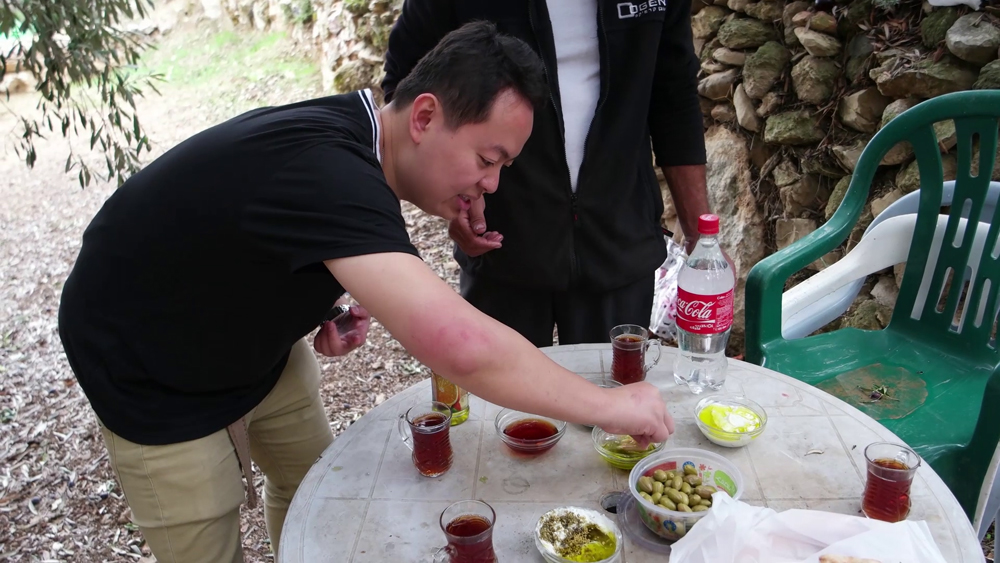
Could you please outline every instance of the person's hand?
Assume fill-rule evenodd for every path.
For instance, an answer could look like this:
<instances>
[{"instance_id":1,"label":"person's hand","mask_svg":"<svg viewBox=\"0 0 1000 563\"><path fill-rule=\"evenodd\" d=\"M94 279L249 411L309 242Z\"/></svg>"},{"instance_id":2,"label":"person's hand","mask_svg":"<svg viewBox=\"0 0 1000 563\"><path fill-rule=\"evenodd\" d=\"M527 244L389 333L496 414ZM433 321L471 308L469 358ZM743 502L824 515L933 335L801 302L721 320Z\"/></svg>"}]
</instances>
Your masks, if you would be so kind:
<instances>
[{"instance_id":1,"label":"person's hand","mask_svg":"<svg viewBox=\"0 0 1000 563\"><path fill-rule=\"evenodd\" d=\"M484 214L486 200L482 197L471 201L471 208L467 211L460 212L459 216L451 221L449 225L449 235L466 255L473 257L481 255L491 250L501 248L503 237L499 232L493 231L487 232Z\"/></svg>"},{"instance_id":2,"label":"person's hand","mask_svg":"<svg viewBox=\"0 0 1000 563\"><path fill-rule=\"evenodd\" d=\"M674 422L657 388L646 381L607 390L614 397L611 407L604 413L607 420L597 424L606 432L614 434L627 434L633 436L639 448L646 448L650 442L664 442L674 431Z\"/></svg>"},{"instance_id":3,"label":"person's hand","mask_svg":"<svg viewBox=\"0 0 1000 563\"><path fill-rule=\"evenodd\" d=\"M338 332L335 324L331 321L324 322L314 340L314 349L319 353L325 356L342 356L364 344L370 324L370 316L367 310L359 305L352 305L350 309L351 323L348 329L342 334Z\"/></svg>"}]
</instances>

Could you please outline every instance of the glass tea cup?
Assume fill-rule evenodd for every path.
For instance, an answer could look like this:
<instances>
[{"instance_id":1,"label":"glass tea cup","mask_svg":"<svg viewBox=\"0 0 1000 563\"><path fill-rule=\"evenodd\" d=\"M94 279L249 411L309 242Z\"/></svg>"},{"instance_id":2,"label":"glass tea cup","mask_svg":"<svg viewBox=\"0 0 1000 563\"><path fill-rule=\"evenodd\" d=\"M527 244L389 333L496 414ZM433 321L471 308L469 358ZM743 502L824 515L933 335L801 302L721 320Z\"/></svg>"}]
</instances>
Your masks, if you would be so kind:
<instances>
[{"instance_id":1,"label":"glass tea cup","mask_svg":"<svg viewBox=\"0 0 1000 563\"><path fill-rule=\"evenodd\" d=\"M624 385L644 381L648 370L657 364L660 358L661 351L659 339L649 339L649 332L644 328L638 325L625 324L614 327L610 332L610 337L613 350L613 354L611 374L613 379ZM646 352L654 343L656 348L656 356L651 364L645 365L645 358Z\"/></svg>"},{"instance_id":2,"label":"glass tea cup","mask_svg":"<svg viewBox=\"0 0 1000 563\"><path fill-rule=\"evenodd\" d=\"M449 405L434 401L420 403L412 407L399 417L398 430L402 440L412 452L413 463L422 476L437 477L448 471L452 465L453 455L450 438L451 409Z\"/></svg>"},{"instance_id":3,"label":"glass tea cup","mask_svg":"<svg viewBox=\"0 0 1000 563\"><path fill-rule=\"evenodd\" d=\"M867 478L862 500L862 510L867 517L888 522L898 522L906 519L911 508L910 491L914 476L921 463L920 457L911 449L903 445L881 442L877 442L867 446L864 451L867 468Z\"/></svg>"},{"instance_id":4,"label":"glass tea cup","mask_svg":"<svg viewBox=\"0 0 1000 563\"><path fill-rule=\"evenodd\" d=\"M449 544L437 552L434 558L434 563L497 563L492 540L492 535L496 517L495 512L491 506L485 502L476 500L454 502L441 513L439 524Z\"/></svg>"}]
</instances>

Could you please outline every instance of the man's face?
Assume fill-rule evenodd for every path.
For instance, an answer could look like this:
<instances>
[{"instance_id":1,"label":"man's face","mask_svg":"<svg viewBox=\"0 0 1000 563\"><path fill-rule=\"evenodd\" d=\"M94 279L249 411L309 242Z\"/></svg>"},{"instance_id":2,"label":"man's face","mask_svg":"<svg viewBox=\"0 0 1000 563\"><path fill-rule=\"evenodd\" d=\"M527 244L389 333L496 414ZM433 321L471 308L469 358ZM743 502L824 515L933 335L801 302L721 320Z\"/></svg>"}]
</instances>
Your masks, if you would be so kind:
<instances>
[{"instance_id":1,"label":"man's face","mask_svg":"<svg viewBox=\"0 0 1000 563\"><path fill-rule=\"evenodd\" d=\"M496 190L501 169L511 164L530 135L533 121L533 112L529 103L511 90L498 95L486 122L465 125L452 129L446 124L440 102L431 96L429 100L418 98L411 109L410 126L411 137L416 144L414 158L405 174L408 199L424 211L450 220L471 206L472 201Z\"/></svg>"}]
</instances>

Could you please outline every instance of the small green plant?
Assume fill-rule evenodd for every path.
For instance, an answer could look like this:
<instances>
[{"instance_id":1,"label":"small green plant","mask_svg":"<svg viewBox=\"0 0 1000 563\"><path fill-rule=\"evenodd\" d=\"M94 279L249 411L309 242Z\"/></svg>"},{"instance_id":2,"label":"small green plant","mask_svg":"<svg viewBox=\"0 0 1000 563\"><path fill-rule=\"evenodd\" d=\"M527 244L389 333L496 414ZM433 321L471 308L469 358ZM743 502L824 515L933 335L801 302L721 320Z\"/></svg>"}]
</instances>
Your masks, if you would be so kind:
<instances>
[{"instance_id":1,"label":"small green plant","mask_svg":"<svg viewBox=\"0 0 1000 563\"><path fill-rule=\"evenodd\" d=\"M874 5L878 8L884 11L892 11L900 5L900 0L874 0Z\"/></svg>"}]
</instances>

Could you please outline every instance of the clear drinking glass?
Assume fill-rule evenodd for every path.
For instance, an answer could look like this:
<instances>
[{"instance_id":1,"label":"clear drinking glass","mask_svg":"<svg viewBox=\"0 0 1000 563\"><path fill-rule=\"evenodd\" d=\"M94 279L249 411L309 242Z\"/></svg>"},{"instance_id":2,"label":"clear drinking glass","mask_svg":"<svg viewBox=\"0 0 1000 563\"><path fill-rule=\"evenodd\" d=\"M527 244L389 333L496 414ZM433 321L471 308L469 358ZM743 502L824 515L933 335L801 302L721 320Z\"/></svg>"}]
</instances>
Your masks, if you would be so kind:
<instances>
[{"instance_id":1,"label":"clear drinking glass","mask_svg":"<svg viewBox=\"0 0 1000 563\"><path fill-rule=\"evenodd\" d=\"M613 350L612 370L611 371L613 379L623 384L629 384L645 380L647 371L659 362L661 351L659 340L649 338L649 332L641 326L627 324L614 327L610 332L610 337ZM655 358L649 365L645 365L645 359L646 351L655 343L657 353Z\"/></svg>"},{"instance_id":2,"label":"clear drinking glass","mask_svg":"<svg viewBox=\"0 0 1000 563\"><path fill-rule=\"evenodd\" d=\"M897 444L879 442L868 445L864 451L867 467L867 479L862 501L862 510L867 517L890 522L898 522L907 518L911 506L910 491L913 478L921 463L920 457L909 447Z\"/></svg>"},{"instance_id":3,"label":"clear drinking glass","mask_svg":"<svg viewBox=\"0 0 1000 563\"><path fill-rule=\"evenodd\" d=\"M441 513L439 524L449 544L437 552L434 559L435 563L496 563L497 559L493 548L492 535L496 517L495 512L491 506L485 502L476 500L454 502Z\"/></svg>"},{"instance_id":4,"label":"clear drinking glass","mask_svg":"<svg viewBox=\"0 0 1000 563\"><path fill-rule=\"evenodd\" d=\"M450 438L451 409L449 405L434 401L420 403L410 408L405 414L400 416L398 426L400 437L412 452L412 459L415 466L422 475L429 477L437 477L448 471L452 464L453 455Z\"/></svg>"}]
</instances>

